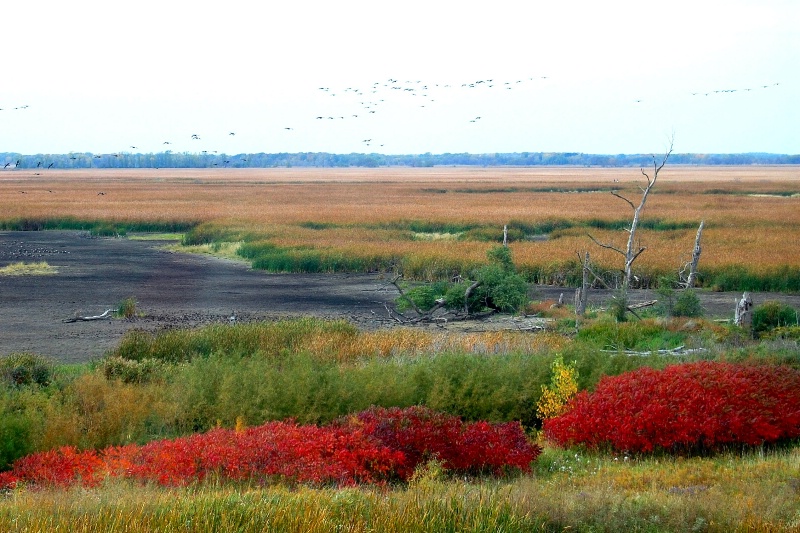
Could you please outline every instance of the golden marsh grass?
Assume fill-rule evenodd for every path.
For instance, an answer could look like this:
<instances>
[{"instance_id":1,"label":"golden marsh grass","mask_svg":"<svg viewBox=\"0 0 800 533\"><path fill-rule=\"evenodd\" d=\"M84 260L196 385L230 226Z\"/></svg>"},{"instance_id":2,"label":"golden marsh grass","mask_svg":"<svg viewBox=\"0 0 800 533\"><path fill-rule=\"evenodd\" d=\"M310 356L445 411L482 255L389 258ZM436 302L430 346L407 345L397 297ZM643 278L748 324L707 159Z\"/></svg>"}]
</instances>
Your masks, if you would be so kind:
<instances>
[{"instance_id":1,"label":"golden marsh grass","mask_svg":"<svg viewBox=\"0 0 800 533\"><path fill-rule=\"evenodd\" d=\"M451 238L447 232L419 232L391 229L398 221L421 221L451 225L478 225L498 227L516 222L535 225L550 221L630 220L629 206L609 194L612 188L637 202L644 178L636 168L438 168L314 169L209 169L71 170L40 173L17 171L0 174L0 204L4 220L73 218L84 220L210 223L252 237L264 238L281 247L312 248L369 261L397 257L421 264L473 264L483 262L490 243ZM667 167L662 172L642 218L684 224L685 229L654 231L640 228L640 244L648 248L636 265L653 272L674 272L689 258L699 220L706 220L701 267L714 268L747 264L762 271L800 263L800 168L795 166L751 167ZM584 226L554 232L550 238L512 243L517 264L543 266L575 260L577 250L589 250L597 261L609 269L620 263L619 255L590 243ZM590 232L599 239L624 247L625 231L598 230ZM426 267L435 275L439 267Z\"/></svg>"}]
</instances>

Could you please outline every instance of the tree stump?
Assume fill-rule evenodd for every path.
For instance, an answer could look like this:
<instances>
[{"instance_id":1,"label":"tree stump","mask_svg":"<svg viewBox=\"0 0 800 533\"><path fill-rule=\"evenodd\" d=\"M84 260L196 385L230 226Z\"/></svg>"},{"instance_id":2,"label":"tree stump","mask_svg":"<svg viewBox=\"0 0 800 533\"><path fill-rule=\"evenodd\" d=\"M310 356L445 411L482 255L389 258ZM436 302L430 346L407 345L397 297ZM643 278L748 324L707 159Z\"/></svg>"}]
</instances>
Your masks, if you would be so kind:
<instances>
[{"instance_id":1,"label":"tree stump","mask_svg":"<svg viewBox=\"0 0 800 533\"><path fill-rule=\"evenodd\" d=\"M744 292L741 300L738 300L736 305L734 321L735 325L750 329L752 323L752 315L753 303L751 298L749 292Z\"/></svg>"}]
</instances>

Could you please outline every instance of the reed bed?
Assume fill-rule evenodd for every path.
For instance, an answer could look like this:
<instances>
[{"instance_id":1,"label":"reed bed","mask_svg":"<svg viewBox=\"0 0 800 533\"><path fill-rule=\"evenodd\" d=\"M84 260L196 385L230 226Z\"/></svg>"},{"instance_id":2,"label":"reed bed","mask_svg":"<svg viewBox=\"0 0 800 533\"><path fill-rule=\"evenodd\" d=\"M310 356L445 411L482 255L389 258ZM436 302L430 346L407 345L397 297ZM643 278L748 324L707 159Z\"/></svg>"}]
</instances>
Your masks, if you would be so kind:
<instances>
[{"instance_id":1,"label":"reed bed","mask_svg":"<svg viewBox=\"0 0 800 533\"><path fill-rule=\"evenodd\" d=\"M638 169L562 168L442 168L426 169L386 168L374 169L208 169L53 171L40 176L22 170L4 174L0 180L1 227L81 227L82 222L113 224L124 227L170 231L204 223L217 234L216 241L267 241L282 251L260 262L261 269L298 271L401 270L408 278L440 279L482 263L491 240L501 240L503 225L510 225L516 262L532 281L566 284L571 278L577 250L589 250L605 270L619 269L620 257L593 244L586 233L621 247L625 237L622 227L631 219L627 204L609 194L614 189L636 201L643 178ZM712 287L719 273L742 264L758 278L776 277L775 269L800 264L800 175L795 167L667 167L663 172L645 210L643 222L660 221L653 227L640 229L640 245L648 248L635 265L648 280L675 274L690 256L697 224L706 220L701 270L710 275L700 282ZM596 229L598 221L621 229ZM791 272L793 283L800 283L800 272ZM544 228L542 236L528 234L536 228Z\"/></svg>"}]
</instances>

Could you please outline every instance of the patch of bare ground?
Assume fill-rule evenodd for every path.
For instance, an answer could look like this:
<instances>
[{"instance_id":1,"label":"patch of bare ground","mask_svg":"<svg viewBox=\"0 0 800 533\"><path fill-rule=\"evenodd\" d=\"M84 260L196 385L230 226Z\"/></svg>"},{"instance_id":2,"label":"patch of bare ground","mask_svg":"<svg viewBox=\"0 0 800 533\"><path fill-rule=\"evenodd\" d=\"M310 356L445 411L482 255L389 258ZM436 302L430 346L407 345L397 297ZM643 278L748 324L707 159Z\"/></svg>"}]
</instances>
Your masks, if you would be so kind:
<instances>
[{"instance_id":1,"label":"patch of bare ground","mask_svg":"<svg viewBox=\"0 0 800 533\"><path fill-rule=\"evenodd\" d=\"M133 328L155 331L167 328L200 326L213 323L228 323L233 315L237 321L273 320L284 317L309 315L350 320L361 328L372 329L399 325L386 312L397 296L397 290L381 274L272 274L252 270L244 263L202 255L171 252L164 248L164 242L108 238L93 238L84 232L66 231L0 232L0 267L12 263L45 261L57 269L58 274L47 276L0 276L0 355L19 352L31 352L52 357L63 362L80 362L100 357L117 344L124 333ZM535 317L494 316L482 321L427 325L470 331L504 329L535 331L542 320ZM708 315L729 317L733 311L736 294L701 292L701 300ZM96 316L132 297L136 300L139 314L135 318L64 322L75 316ZM531 293L536 300L557 299L562 292L569 303L573 289L537 286ZM800 296L755 293L756 304L767 299L779 299L800 308ZM593 291L589 305L601 306L611 295L610 291ZM632 301L655 299L650 291L636 291Z\"/></svg>"}]
</instances>

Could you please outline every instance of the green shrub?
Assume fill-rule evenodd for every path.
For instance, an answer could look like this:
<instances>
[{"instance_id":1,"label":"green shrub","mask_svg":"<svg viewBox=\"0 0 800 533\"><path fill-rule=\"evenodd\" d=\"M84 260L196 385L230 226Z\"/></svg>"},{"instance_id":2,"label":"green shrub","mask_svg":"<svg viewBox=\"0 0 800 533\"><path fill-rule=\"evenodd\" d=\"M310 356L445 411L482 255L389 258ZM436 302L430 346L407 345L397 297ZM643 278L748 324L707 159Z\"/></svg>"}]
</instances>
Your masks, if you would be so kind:
<instances>
[{"instance_id":1,"label":"green shrub","mask_svg":"<svg viewBox=\"0 0 800 533\"><path fill-rule=\"evenodd\" d=\"M609 311L612 317L618 322L625 322L627 319L627 315L629 303L627 292L620 290L613 295L609 305Z\"/></svg>"},{"instance_id":2,"label":"green shrub","mask_svg":"<svg viewBox=\"0 0 800 533\"><path fill-rule=\"evenodd\" d=\"M30 438L30 424L25 414L14 412L0 412L0 471L4 470L15 460L31 452L32 448Z\"/></svg>"},{"instance_id":3,"label":"green shrub","mask_svg":"<svg viewBox=\"0 0 800 533\"><path fill-rule=\"evenodd\" d=\"M627 350L646 351L673 348L685 343L685 334L670 331L653 319L648 319L632 322L618 322L610 318L605 318L581 328L577 338L582 341L587 341L605 350Z\"/></svg>"},{"instance_id":4,"label":"green shrub","mask_svg":"<svg viewBox=\"0 0 800 533\"><path fill-rule=\"evenodd\" d=\"M759 336L780 327L798 325L798 313L794 308L776 301L768 301L754 308L753 313L752 327L754 335Z\"/></svg>"},{"instance_id":5,"label":"green shrub","mask_svg":"<svg viewBox=\"0 0 800 533\"><path fill-rule=\"evenodd\" d=\"M674 316L683 317L698 317L702 316L703 312L699 297L693 289L686 289L677 296L673 309Z\"/></svg>"},{"instance_id":6,"label":"green shrub","mask_svg":"<svg viewBox=\"0 0 800 533\"><path fill-rule=\"evenodd\" d=\"M469 295L469 301L465 304L471 313L489 309L493 309L504 312L517 312L528 302L528 284L516 271L509 247L498 246L489 250L486 254L491 263L478 268L469 276L479 283ZM444 298L448 309L464 309L466 290L473 282L468 280L461 283L441 282L419 287L408 292L408 296L424 311L434 306L438 298ZM395 301L402 311L410 306L407 300L401 297Z\"/></svg>"},{"instance_id":7,"label":"green shrub","mask_svg":"<svg viewBox=\"0 0 800 533\"><path fill-rule=\"evenodd\" d=\"M28 353L16 353L0 358L0 377L4 382L13 386L21 386L34 384L42 386L47 386L51 382L53 375L53 365L51 361L44 357Z\"/></svg>"},{"instance_id":8,"label":"green shrub","mask_svg":"<svg viewBox=\"0 0 800 533\"><path fill-rule=\"evenodd\" d=\"M146 383L159 379L163 377L164 363L160 360L152 358L146 358L139 360L126 359L121 357L108 357L103 359L100 365L103 373L107 379L111 380L118 379L125 383Z\"/></svg>"},{"instance_id":9,"label":"green shrub","mask_svg":"<svg viewBox=\"0 0 800 533\"><path fill-rule=\"evenodd\" d=\"M762 334L761 338L768 339L779 339L800 341L800 325L790 325L784 326L777 327L769 332Z\"/></svg>"},{"instance_id":10,"label":"green shrub","mask_svg":"<svg viewBox=\"0 0 800 533\"><path fill-rule=\"evenodd\" d=\"M405 292L405 296L412 301L421 310L425 311L430 309L436 305L438 299L443 298L451 285L446 282L435 282L415 287ZM412 307L406 298L401 297L396 300L396 304L399 311L404 312Z\"/></svg>"}]
</instances>

